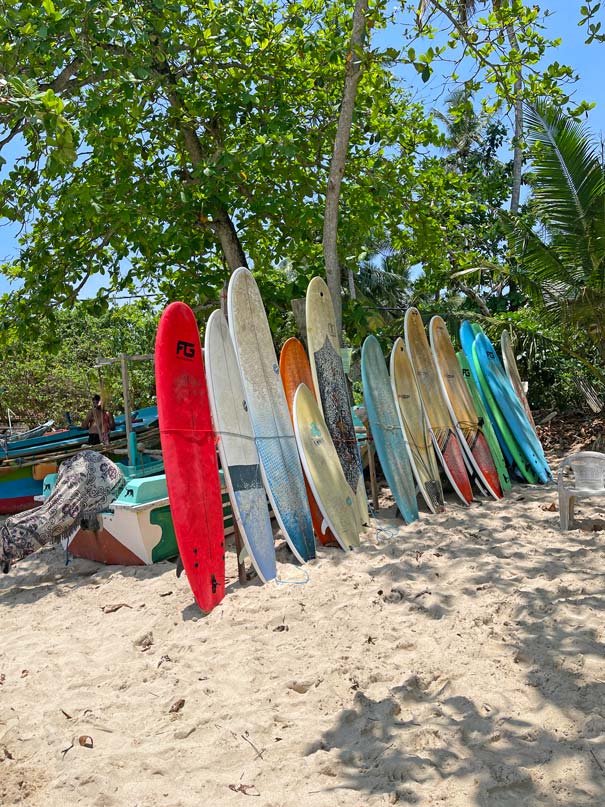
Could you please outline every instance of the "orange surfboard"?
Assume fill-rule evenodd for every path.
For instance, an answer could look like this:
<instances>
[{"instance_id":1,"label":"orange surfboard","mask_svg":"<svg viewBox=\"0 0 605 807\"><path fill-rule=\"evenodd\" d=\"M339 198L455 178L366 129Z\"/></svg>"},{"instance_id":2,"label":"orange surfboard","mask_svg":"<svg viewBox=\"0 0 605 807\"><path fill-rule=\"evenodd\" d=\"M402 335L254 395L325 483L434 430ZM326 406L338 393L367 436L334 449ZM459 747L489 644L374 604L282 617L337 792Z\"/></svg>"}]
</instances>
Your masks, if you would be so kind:
<instances>
[{"instance_id":1,"label":"orange surfboard","mask_svg":"<svg viewBox=\"0 0 605 807\"><path fill-rule=\"evenodd\" d=\"M291 338L286 341L281 350L279 363L281 380L284 388L291 419L293 418L293 407L295 394L300 384L305 384L316 398L310 365L304 346L297 338ZM323 517L305 476L305 483L311 514L314 531L318 539L323 545L334 544L338 543L330 529L326 525L324 534L322 531Z\"/></svg>"}]
</instances>

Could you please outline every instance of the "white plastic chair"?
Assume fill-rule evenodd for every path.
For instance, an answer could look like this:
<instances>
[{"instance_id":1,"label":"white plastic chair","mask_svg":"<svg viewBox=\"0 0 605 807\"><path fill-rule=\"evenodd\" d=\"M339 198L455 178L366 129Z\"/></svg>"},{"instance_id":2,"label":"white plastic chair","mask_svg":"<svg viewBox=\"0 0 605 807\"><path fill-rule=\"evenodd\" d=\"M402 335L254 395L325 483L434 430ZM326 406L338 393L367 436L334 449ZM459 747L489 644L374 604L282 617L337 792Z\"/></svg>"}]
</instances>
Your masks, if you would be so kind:
<instances>
[{"instance_id":1,"label":"white plastic chair","mask_svg":"<svg viewBox=\"0 0 605 807\"><path fill-rule=\"evenodd\" d=\"M558 474L558 484L560 523L561 529L567 531L573 523L574 507L576 498L590 498L600 496L605 496L605 454L591 451L582 451L568 456L562 461ZM570 469L575 477L571 479L564 473Z\"/></svg>"}]
</instances>

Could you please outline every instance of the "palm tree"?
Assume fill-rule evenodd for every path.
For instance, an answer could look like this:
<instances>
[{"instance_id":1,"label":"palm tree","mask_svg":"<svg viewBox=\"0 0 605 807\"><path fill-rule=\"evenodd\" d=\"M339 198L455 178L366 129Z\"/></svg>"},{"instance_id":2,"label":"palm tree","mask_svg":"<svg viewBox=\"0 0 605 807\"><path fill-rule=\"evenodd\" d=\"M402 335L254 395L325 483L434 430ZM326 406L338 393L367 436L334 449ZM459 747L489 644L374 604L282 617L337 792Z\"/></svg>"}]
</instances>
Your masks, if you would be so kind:
<instances>
[{"instance_id":1,"label":"palm tree","mask_svg":"<svg viewBox=\"0 0 605 807\"><path fill-rule=\"evenodd\" d=\"M519 283L543 312L546 320L561 327L565 341L570 343L579 336L587 336L605 362L605 162L601 143L597 141L585 125L566 115L564 111L541 101L526 109L527 143L532 149L532 178L533 194L530 205L538 226L533 228L526 219L516 216L503 216L511 237L517 265L512 269Z\"/></svg>"}]
</instances>

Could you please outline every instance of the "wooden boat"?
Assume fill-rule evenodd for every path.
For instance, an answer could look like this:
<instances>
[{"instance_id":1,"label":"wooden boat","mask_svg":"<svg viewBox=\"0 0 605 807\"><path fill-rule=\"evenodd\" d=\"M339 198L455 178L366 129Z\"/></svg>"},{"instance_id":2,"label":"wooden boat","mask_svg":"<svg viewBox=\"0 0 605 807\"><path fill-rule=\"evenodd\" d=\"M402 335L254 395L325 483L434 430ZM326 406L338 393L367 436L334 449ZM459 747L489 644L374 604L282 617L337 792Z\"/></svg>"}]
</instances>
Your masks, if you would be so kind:
<instances>
[{"instance_id":1,"label":"wooden boat","mask_svg":"<svg viewBox=\"0 0 605 807\"><path fill-rule=\"evenodd\" d=\"M54 432L50 434L8 443L0 450L0 455L5 461L22 457L40 456L72 448L87 442L88 438L88 431L79 427L73 427L67 430ZM158 421L157 406L139 409L132 413L132 427L134 432L142 432L156 425ZM113 442L125 436L126 430L125 417L122 415L115 418L115 428L110 434L110 441Z\"/></svg>"},{"instance_id":2,"label":"wooden boat","mask_svg":"<svg viewBox=\"0 0 605 807\"><path fill-rule=\"evenodd\" d=\"M69 551L71 555L110 565L147 565L178 556L178 550L170 508L165 473L148 477L132 479L107 511L100 515L102 526L98 532L79 529L69 546ZM228 494L220 471L225 535L233 533L233 518ZM50 494L56 480L56 473L45 479L44 498ZM67 548L64 541L63 548Z\"/></svg>"},{"instance_id":3,"label":"wooden boat","mask_svg":"<svg viewBox=\"0 0 605 807\"><path fill-rule=\"evenodd\" d=\"M88 434L83 429L71 429L64 432L12 443L0 450L0 514L11 514L22 512L35 506L37 497L43 494L42 481L47 474L56 472L61 461L87 447ZM133 414L133 430L139 434L141 439L152 441L157 434L157 407L149 407ZM105 453L113 459L118 460L126 446L124 417L116 419L116 429L110 434L111 442L109 446L94 446L95 450Z\"/></svg>"},{"instance_id":4,"label":"wooden boat","mask_svg":"<svg viewBox=\"0 0 605 807\"><path fill-rule=\"evenodd\" d=\"M50 420L31 429L21 432L11 432L1 435L1 439L5 439L9 443L31 439L44 435L51 430L55 420Z\"/></svg>"}]
</instances>

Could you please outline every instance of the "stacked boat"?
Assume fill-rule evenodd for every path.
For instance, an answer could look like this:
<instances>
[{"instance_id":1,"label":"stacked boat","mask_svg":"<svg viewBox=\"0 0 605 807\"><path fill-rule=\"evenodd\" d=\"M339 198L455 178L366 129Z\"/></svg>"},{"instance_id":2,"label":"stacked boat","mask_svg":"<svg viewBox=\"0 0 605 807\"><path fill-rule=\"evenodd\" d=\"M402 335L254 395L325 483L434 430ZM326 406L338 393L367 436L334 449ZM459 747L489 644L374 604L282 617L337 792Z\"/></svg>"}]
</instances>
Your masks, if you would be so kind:
<instances>
[{"instance_id":1,"label":"stacked boat","mask_svg":"<svg viewBox=\"0 0 605 807\"><path fill-rule=\"evenodd\" d=\"M3 443L0 447L0 514L12 514L24 511L36 506L36 498L43 494L43 479L48 475L56 472L61 461L74 454L87 444L88 434L86 430L76 427L65 430L57 431L46 434L29 436ZM158 415L156 407L147 407L132 413L132 431L139 433L148 432L157 426ZM126 430L125 417L116 418L115 430L110 434L110 446L96 448L110 454L114 451L123 449L126 445Z\"/></svg>"},{"instance_id":2,"label":"stacked boat","mask_svg":"<svg viewBox=\"0 0 605 807\"><path fill-rule=\"evenodd\" d=\"M218 455L234 517L245 548L263 582L277 578L277 568L269 512L271 507L294 557L303 562L314 559L316 542L337 545L348 551L359 545L361 533L369 521L368 502L330 293L320 277L310 281L306 301L307 351L297 338L286 341L278 362L260 292L251 273L242 267L233 273L228 290L228 319L218 310L211 315L206 328L204 357L193 311L183 303L171 303L162 315L156 342L156 378L162 447L173 523L181 557L196 600L203 610L211 610L224 596L224 541ZM457 354L443 319L434 316L426 332L420 313L412 307L405 315L404 335L393 344L388 368L378 338L369 335L362 346L361 369L365 406L376 452L401 517L409 524L418 518L420 496L433 514L445 509L443 485L448 484L462 504L468 507L477 493L499 499L511 485L512 472L530 482L549 482L551 475L531 419L509 341L504 352L506 371L485 333L465 321L459 334L463 350Z\"/></svg>"}]
</instances>

